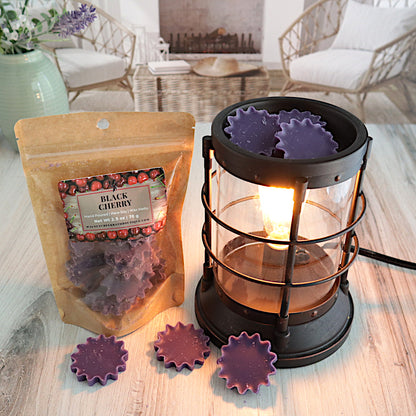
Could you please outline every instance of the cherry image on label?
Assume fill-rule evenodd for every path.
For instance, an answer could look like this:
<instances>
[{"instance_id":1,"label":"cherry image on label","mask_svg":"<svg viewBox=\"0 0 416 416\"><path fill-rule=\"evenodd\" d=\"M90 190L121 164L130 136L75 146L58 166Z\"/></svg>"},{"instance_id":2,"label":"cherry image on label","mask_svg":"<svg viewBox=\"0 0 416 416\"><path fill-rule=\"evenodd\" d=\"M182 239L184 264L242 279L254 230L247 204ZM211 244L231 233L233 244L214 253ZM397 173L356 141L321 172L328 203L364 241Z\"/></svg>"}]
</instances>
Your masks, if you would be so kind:
<instances>
[{"instance_id":1,"label":"cherry image on label","mask_svg":"<svg viewBox=\"0 0 416 416\"><path fill-rule=\"evenodd\" d=\"M63 206L69 238L82 242L125 240L148 237L162 230L166 224L167 202L167 196L165 176L162 167L141 170L106 174L59 181L58 190Z\"/></svg>"}]
</instances>

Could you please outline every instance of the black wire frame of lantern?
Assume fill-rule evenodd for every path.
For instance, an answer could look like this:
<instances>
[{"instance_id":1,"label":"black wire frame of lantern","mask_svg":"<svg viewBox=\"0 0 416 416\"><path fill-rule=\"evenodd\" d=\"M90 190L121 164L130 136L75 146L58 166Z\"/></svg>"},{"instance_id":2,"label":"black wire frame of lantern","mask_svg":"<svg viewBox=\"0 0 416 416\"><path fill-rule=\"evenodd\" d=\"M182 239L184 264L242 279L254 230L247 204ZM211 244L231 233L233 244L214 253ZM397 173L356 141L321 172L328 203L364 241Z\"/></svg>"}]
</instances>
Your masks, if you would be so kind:
<instances>
[{"instance_id":1,"label":"black wire frame of lantern","mask_svg":"<svg viewBox=\"0 0 416 416\"><path fill-rule=\"evenodd\" d=\"M238 103L225 109L217 115L212 124L212 136L203 137L204 175L205 179L202 191L202 200L205 210L205 220L202 232L205 255L203 275L196 289L195 309L198 322L211 338L212 342L219 347L227 343L230 335L238 335L243 331L260 334L261 338L270 340L274 352L278 355L277 367L296 367L315 363L334 353L344 342L349 334L354 314L354 304L349 290L348 271L360 249L354 229L363 217L367 205L362 189L363 177L372 142L363 123L349 112L325 102L295 97L266 97ZM227 116L234 115L237 108L246 109L250 106L273 113L295 109L320 115L327 123L326 129L332 133L339 146L338 154L324 158L303 160L287 160L262 156L248 152L231 143L224 130L227 125ZM213 157L219 167L230 174L237 181L264 186L280 186L294 188L293 209L289 239L285 241L271 239L262 233L245 232L223 221L212 205L212 179L217 173L213 168ZM304 238L298 234L302 208L307 190L330 187L352 178L354 183L349 205L346 226L334 233L311 239ZM271 257L281 264L283 278L268 280L240 270L238 261L232 266L224 260L228 252L252 243L265 246ZM318 258L324 258L325 254L321 248L322 243L342 239L339 265L334 272L298 282L294 276L305 248L319 251ZM280 294L276 299L279 306L275 312L265 311L248 301L243 302L230 291L225 289L221 275L238 283L248 282L246 291L255 286ZM311 288L327 285L334 282L325 297L316 305L291 312L291 296L299 290L306 296ZM214 252L212 242L213 228L227 231L235 237ZM282 245L287 249L283 251L269 249L270 244ZM307 274L308 266L303 265L303 269Z\"/></svg>"}]
</instances>

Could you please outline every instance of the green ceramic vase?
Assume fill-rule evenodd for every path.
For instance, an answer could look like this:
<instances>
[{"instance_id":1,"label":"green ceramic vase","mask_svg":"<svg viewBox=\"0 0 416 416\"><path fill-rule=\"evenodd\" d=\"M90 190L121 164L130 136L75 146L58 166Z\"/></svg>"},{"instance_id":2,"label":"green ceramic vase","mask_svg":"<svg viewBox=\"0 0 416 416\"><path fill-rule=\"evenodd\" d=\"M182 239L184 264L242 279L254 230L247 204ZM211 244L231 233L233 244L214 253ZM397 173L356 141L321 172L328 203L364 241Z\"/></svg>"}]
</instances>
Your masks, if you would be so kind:
<instances>
[{"instance_id":1,"label":"green ceramic vase","mask_svg":"<svg viewBox=\"0 0 416 416\"><path fill-rule=\"evenodd\" d=\"M2 134L17 152L18 148L14 132L14 125L20 119L67 113L69 112L68 96L63 80L55 64L42 51L36 50L24 54L6 55L0 55L0 137Z\"/></svg>"}]
</instances>

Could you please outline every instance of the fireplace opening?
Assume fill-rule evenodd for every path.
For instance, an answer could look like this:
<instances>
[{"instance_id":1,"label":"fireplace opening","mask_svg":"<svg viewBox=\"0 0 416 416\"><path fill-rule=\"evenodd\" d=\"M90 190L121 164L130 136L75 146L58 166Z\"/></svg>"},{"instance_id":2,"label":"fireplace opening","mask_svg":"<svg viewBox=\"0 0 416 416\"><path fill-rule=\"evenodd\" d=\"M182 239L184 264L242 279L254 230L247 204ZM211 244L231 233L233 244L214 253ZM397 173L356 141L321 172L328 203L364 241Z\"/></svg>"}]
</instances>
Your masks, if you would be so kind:
<instances>
[{"instance_id":1,"label":"fireplace opening","mask_svg":"<svg viewBox=\"0 0 416 416\"><path fill-rule=\"evenodd\" d=\"M223 28L219 28L208 34L203 35L200 33L196 35L193 33L190 34L186 33L170 33L169 35L170 53L207 53L211 54L240 53L242 54L247 53L253 54L260 53L260 49L256 48L253 39L252 33L247 34L243 33L239 34L230 34Z\"/></svg>"},{"instance_id":2,"label":"fireplace opening","mask_svg":"<svg viewBox=\"0 0 416 416\"><path fill-rule=\"evenodd\" d=\"M257 56L261 55L264 0L234 0L230 1L214 0L207 2L203 0L159 0L159 8L160 32L161 36L170 46L170 53L174 55L211 54L219 55L226 54L238 54Z\"/></svg>"}]
</instances>

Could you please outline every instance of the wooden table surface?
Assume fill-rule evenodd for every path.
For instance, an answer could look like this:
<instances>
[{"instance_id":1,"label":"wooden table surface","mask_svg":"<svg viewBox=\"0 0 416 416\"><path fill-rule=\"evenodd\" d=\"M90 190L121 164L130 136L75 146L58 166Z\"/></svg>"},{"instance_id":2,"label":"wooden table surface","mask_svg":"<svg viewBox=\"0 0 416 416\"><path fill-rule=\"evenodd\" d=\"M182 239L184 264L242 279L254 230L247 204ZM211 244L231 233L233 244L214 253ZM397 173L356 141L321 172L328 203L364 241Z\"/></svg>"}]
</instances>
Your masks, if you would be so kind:
<instances>
[{"instance_id":1,"label":"wooden table surface","mask_svg":"<svg viewBox=\"0 0 416 416\"><path fill-rule=\"evenodd\" d=\"M149 323L123 339L129 352L126 371L120 374L118 381L109 381L105 387L97 384L89 388L86 382L79 382L70 370L70 354L93 333L61 322L54 300L19 157L1 141L0 146L0 328L0 415L75 415L221 416L244 415L318 416L351 415L364 416L377 415L412 416L416 415L416 272L359 257L349 272L350 288L355 304L355 315L350 334L342 348L325 360L309 366L292 369L280 369L270 378L271 386L261 386L259 393L242 395L225 387L225 381L219 377L216 361L220 354L215 346L203 366L192 371L186 369L179 373L157 361L153 347L158 332L180 321L196 324L194 309L194 291L202 272L203 250L200 235L203 217L200 193L203 177L200 141L202 136L209 133L210 124L198 124L192 171L183 213L183 232L186 278L185 303L180 307L172 308L160 314ZM364 183L368 206L365 218L357 229L361 246L412 261L416 261L416 125L368 125L374 143Z\"/></svg>"}]
</instances>

